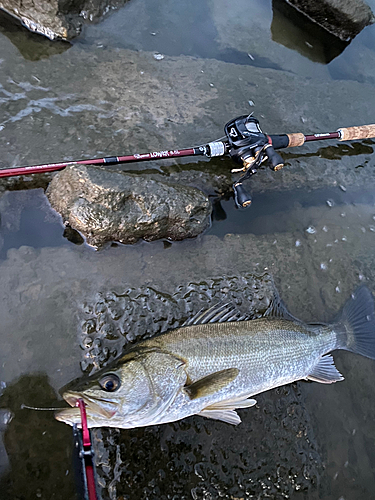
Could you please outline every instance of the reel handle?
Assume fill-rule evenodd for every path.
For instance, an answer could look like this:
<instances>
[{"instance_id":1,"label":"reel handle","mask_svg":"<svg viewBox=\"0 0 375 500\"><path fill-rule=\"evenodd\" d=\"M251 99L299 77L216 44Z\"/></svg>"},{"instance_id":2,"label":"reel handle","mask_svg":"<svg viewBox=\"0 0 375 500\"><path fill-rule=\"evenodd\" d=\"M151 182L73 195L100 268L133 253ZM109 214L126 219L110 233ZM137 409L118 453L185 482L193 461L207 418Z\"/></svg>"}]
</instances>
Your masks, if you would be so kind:
<instances>
[{"instance_id":1,"label":"reel handle","mask_svg":"<svg viewBox=\"0 0 375 500\"><path fill-rule=\"evenodd\" d=\"M270 145L266 146L265 153L268 158L270 164L270 168L274 171L280 170L284 166L284 162L282 157L275 151L274 147L270 144Z\"/></svg>"},{"instance_id":2,"label":"reel handle","mask_svg":"<svg viewBox=\"0 0 375 500\"><path fill-rule=\"evenodd\" d=\"M236 182L238 183L233 184L234 196L236 205L240 208L246 208L251 205L252 201L252 199L243 186L241 182Z\"/></svg>"}]
</instances>

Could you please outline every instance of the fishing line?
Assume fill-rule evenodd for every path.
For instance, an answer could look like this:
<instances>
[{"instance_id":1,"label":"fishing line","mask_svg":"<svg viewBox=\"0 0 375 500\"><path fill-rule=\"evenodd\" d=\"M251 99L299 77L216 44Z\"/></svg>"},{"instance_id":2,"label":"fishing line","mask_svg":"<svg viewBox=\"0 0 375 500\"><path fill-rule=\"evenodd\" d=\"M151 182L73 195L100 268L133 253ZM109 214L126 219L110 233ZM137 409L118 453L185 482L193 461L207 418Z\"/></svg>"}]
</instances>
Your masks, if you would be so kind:
<instances>
[{"instance_id":1,"label":"fishing line","mask_svg":"<svg viewBox=\"0 0 375 500\"><path fill-rule=\"evenodd\" d=\"M23 404L21 404L20 408L23 409L37 410L42 411L51 411L60 410L64 408L64 407L47 408L37 407L30 406Z\"/></svg>"}]
</instances>

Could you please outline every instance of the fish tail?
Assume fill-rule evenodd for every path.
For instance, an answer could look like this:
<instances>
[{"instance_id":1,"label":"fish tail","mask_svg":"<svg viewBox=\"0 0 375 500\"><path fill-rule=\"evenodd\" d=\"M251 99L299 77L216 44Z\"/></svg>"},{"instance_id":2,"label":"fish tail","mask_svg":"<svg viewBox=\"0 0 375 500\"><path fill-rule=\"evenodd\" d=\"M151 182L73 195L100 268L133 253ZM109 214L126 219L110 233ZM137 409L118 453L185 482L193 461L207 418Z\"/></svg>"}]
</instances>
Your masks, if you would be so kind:
<instances>
[{"instance_id":1,"label":"fish tail","mask_svg":"<svg viewBox=\"0 0 375 500\"><path fill-rule=\"evenodd\" d=\"M337 341L336 348L350 351L375 360L375 322L374 299L369 289L365 286L360 286L352 295L343 308L331 326L336 334Z\"/></svg>"}]
</instances>

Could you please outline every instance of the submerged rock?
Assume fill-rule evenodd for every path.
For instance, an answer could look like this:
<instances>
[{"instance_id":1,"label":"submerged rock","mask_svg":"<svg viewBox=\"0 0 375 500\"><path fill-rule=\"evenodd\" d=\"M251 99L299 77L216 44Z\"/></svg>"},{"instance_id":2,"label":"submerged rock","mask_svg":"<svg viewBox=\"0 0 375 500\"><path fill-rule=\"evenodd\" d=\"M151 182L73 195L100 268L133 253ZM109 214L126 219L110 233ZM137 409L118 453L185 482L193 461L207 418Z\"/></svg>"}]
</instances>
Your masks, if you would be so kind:
<instances>
[{"instance_id":1,"label":"submerged rock","mask_svg":"<svg viewBox=\"0 0 375 500\"><path fill-rule=\"evenodd\" d=\"M148 241L164 238L179 240L196 236L210 225L211 206L206 195L196 188L160 180L160 176L149 174L134 174L109 171L99 167L76 165L64 170L55 176L48 188L46 193L53 208L58 211L69 225L83 234L88 244L98 247L109 241L117 241L123 243L134 243L141 238Z\"/></svg>"},{"instance_id":2,"label":"submerged rock","mask_svg":"<svg viewBox=\"0 0 375 500\"><path fill-rule=\"evenodd\" d=\"M292 5L284 0L272 0L272 7L273 15L271 27L272 40L278 44L297 52L306 58L324 65L328 64L342 53L348 46L350 42L342 40L325 29Z\"/></svg>"},{"instance_id":3,"label":"submerged rock","mask_svg":"<svg viewBox=\"0 0 375 500\"><path fill-rule=\"evenodd\" d=\"M370 7L362 0L286 0L286 2L294 7L322 27L335 36L344 41L348 41L355 37L365 27L375 22L375 18Z\"/></svg>"}]
</instances>

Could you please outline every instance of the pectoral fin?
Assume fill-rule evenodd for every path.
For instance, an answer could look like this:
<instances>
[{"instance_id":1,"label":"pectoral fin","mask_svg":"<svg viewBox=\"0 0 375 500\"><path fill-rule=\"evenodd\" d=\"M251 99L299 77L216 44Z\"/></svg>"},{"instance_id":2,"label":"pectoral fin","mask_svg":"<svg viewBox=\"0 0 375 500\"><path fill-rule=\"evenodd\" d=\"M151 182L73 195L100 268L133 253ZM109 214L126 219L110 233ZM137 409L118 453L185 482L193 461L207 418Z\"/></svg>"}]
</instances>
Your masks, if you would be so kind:
<instances>
[{"instance_id":1,"label":"pectoral fin","mask_svg":"<svg viewBox=\"0 0 375 500\"><path fill-rule=\"evenodd\" d=\"M314 368L312 372L306 379L308 380L315 381L321 383L329 384L344 380L344 378L334 365L334 361L332 355L325 355L320 359L318 363Z\"/></svg>"},{"instance_id":2,"label":"pectoral fin","mask_svg":"<svg viewBox=\"0 0 375 500\"><path fill-rule=\"evenodd\" d=\"M240 371L236 368L230 368L209 375L187 386L185 386L185 390L189 396L191 400L210 395L216 392L225 387L237 377Z\"/></svg>"}]
</instances>

